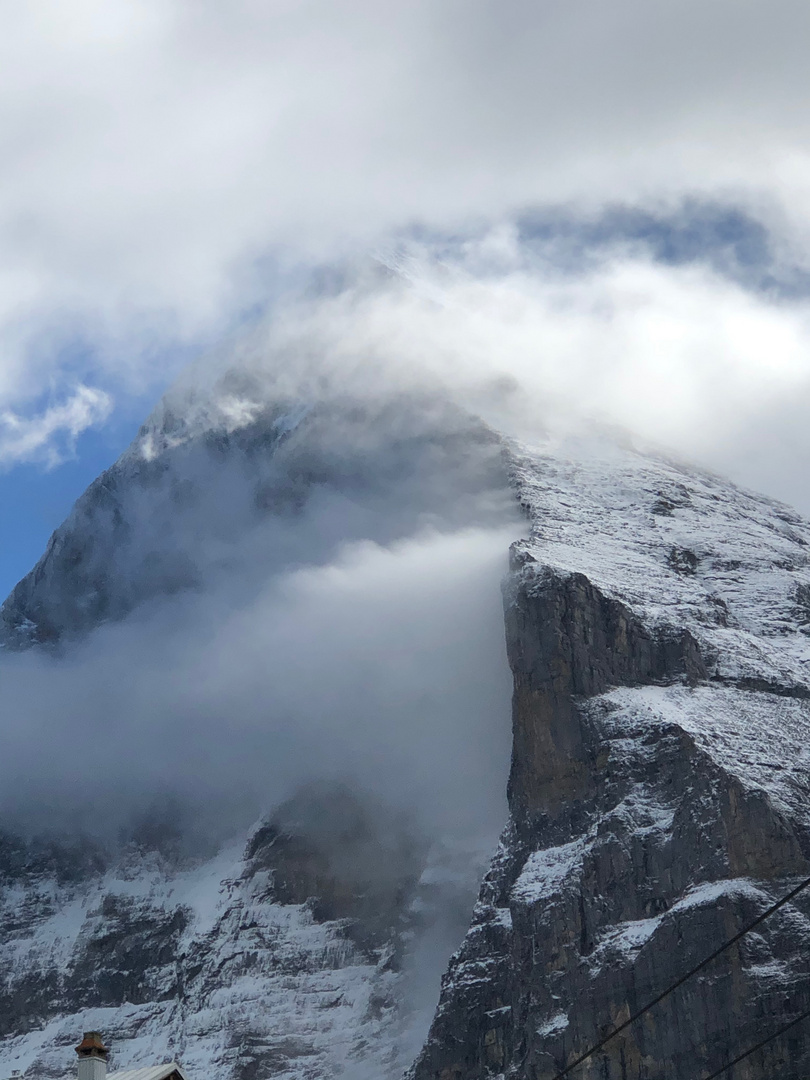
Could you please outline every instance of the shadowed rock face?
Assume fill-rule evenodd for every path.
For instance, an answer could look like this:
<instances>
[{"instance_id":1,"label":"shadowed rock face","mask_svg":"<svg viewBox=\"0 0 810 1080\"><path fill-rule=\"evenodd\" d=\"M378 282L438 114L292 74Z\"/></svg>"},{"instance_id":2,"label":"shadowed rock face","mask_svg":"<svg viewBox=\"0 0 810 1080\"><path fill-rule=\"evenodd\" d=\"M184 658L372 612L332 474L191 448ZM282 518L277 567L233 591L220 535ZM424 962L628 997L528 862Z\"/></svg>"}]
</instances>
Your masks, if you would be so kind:
<instances>
[{"instance_id":1,"label":"shadowed rock face","mask_svg":"<svg viewBox=\"0 0 810 1080\"><path fill-rule=\"evenodd\" d=\"M412 1080L480 1080L497 1077L549 1080L810 873L810 787L804 749L810 726L806 694L792 656L808 656L797 598L806 588L807 563L798 549L788 565L795 579L774 577L769 610L743 587L755 570L732 556L737 538L743 551L750 540L728 530L723 514L773 534L765 504L753 516L745 495L713 479L697 478L688 499L672 500L661 526L660 491L674 486L667 463L626 462L613 490L609 468L589 491L586 466L571 467L579 486L559 483L566 462L544 489L542 472L558 468L543 461L517 470L517 483L535 526L530 541L516 546L505 591L507 649L514 677L514 748L509 792L511 820L481 890L471 929L449 968L428 1042L411 1071ZM810 1006L810 889L569 1074L576 1080L700 1080ZM733 1069L734 1080L804 1079L810 1072L810 1024L801 1024ZM663 528L703 534L700 555L686 571L670 559L674 544ZM619 487L641 519L633 533L623 519L603 520ZM733 562L734 590L725 592L709 568ZM683 521L698 512L705 482L712 494L704 519ZM795 548L806 544L807 526L791 517ZM728 618L716 619L717 604L692 600L699 590L723 603ZM756 550L757 569L772 556L765 541ZM578 544L592 576L577 570ZM781 553L773 559L781 575L787 561ZM627 543L612 544L622 529Z\"/></svg>"},{"instance_id":2,"label":"shadowed rock face","mask_svg":"<svg viewBox=\"0 0 810 1080\"><path fill-rule=\"evenodd\" d=\"M515 675L515 746L510 796L514 818L483 886L472 929L452 965L428 1045L416 1067L415 1077L489 1077L511 1069L518 1077L549 1078L758 914L769 897L789 888L790 876L810 874L806 834L774 809L766 794L747 790L715 764L677 724L617 726L609 703L590 704L571 693L571 687L603 690L610 684L697 679L703 668L692 636L658 642L636 631L626 610L604 597L584 577L561 579L545 575L531 586L510 584L507 618L509 653ZM665 1062L672 1077L694 1077L718 1067L752 1032L778 1028L783 1018L810 1006L809 899L802 898L791 916L779 916L754 939L716 963L698 984L689 984L580 1069L585 1077L656 1078ZM810 1061L810 1033L792 1041L794 1059L786 1071L784 1046L775 1046L738 1071L740 1077L803 1076ZM760 978L759 968L779 967L779 978ZM693 887L716 882L702 893Z\"/></svg>"},{"instance_id":3,"label":"shadowed rock face","mask_svg":"<svg viewBox=\"0 0 810 1080\"><path fill-rule=\"evenodd\" d=\"M509 785L510 806L515 819L528 829L535 815L562 814L571 801L583 798L591 781L589 760L576 699L601 694L611 686L666 682L682 678L693 684L707 675L696 641L688 630L655 632L647 629L622 603L603 596L582 573L563 577L537 572L507 581L505 615L508 654L514 678L512 766ZM512 546L512 573L533 566L533 557L516 545Z\"/></svg>"}]
</instances>

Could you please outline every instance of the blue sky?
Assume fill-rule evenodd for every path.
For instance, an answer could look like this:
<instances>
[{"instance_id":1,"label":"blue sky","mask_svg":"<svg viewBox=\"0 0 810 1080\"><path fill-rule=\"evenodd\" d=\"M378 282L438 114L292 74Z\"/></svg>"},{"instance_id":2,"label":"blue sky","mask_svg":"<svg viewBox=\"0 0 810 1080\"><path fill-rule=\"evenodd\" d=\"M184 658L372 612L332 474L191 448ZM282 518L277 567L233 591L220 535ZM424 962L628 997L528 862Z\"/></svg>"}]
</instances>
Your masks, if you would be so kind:
<instances>
[{"instance_id":1,"label":"blue sky","mask_svg":"<svg viewBox=\"0 0 810 1080\"><path fill-rule=\"evenodd\" d=\"M76 499L92 481L118 457L135 435L149 408L149 401L135 399L115 413L101 429L89 429L78 438L74 453L50 469L38 463L23 463L0 473L0 593L4 598L20 578L30 570L44 550L51 533L66 517ZM135 415L137 405L143 410Z\"/></svg>"},{"instance_id":2,"label":"blue sky","mask_svg":"<svg viewBox=\"0 0 810 1080\"><path fill-rule=\"evenodd\" d=\"M76 447L76 458L52 469L33 464L19 465L0 477L0 504L3 508L0 524L0 591L5 597L13 586L32 566L44 548L51 533L66 516L73 502L98 473L103 470L122 447L124 439L117 443L109 435L92 432L81 436Z\"/></svg>"}]
</instances>

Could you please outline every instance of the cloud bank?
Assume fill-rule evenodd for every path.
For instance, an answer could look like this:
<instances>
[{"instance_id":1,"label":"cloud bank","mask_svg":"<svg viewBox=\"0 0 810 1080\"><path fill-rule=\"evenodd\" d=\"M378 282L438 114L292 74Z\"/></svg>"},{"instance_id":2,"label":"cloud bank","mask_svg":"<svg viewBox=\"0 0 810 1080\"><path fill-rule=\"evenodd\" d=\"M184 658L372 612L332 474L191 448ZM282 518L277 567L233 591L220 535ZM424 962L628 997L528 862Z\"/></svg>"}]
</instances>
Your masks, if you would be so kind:
<instances>
[{"instance_id":1,"label":"cloud bank","mask_svg":"<svg viewBox=\"0 0 810 1080\"><path fill-rule=\"evenodd\" d=\"M779 258L805 266L810 208L804 49L809 15L797 0L747 4L620 1L607 8L593 0L566 3L488 0L396 3L383 9L367 0L256 3L239 0L225 7L188 0L51 0L34 11L6 5L0 55L0 140L5 168L0 193L0 406L35 423L41 386L55 383L66 400L77 383L115 395L161 384L191 349L218 339L312 267L367 248L411 225L464 233L531 207L563 208L586 223L593 214L620 204L666 215L686 198L711 199L742 208L766 225ZM626 334L640 327L629 348L657 350L672 318L691 319L690 305L664 311L660 329L637 319L625 269L626 292L616 280L611 302L627 302ZM694 363L694 346L670 334L665 351L674 365ZM699 314L691 338L706 328ZM748 341L744 318L735 335ZM670 291L683 290L677 273Z\"/></svg>"},{"instance_id":2,"label":"cloud bank","mask_svg":"<svg viewBox=\"0 0 810 1080\"><path fill-rule=\"evenodd\" d=\"M510 681L505 659L499 585L513 528L420 534L384 547L369 541L346 545L327 564L277 572L244 604L222 589L103 630L62 660L34 653L5 658L0 799L4 822L29 829L72 828L111 841L141 813L169 797L177 802L193 838L209 840L242 829L312 779L347 782L413 814L432 839L492 843L505 819L505 786L510 744Z\"/></svg>"},{"instance_id":3,"label":"cloud bank","mask_svg":"<svg viewBox=\"0 0 810 1080\"><path fill-rule=\"evenodd\" d=\"M810 307L805 301L749 285L731 266L714 267L702 258L667 263L651 256L648 243L611 241L570 258L551 242L529 244L514 222L463 239L407 241L380 253L376 262L346 264L337 287L294 299L227 349L190 368L179 384L181 399L214 384L224 365L235 364L271 397L317 398L326 385L362 399L426 392L455 401L509 435L530 441L549 428L570 429L592 424L618 428L645 444L664 449L793 503L810 514L810 492L804 464L810 452L810 437L805 419L810 399Z\"/></svg>"},{"instance_id":4,"label":"cloud bank","mask_svg":"<svg viewBox=\"0 0 810 1080\"><path fill-rule=\"evenodd\" d=\"M255 374L272 353L275 389L300 393L330 373L348 392L435 387L519 437L531 438L549 424L574 426L592 420L619 425L810 509L803 463L810 446L804 419L810 399L806 242L810 211L810 165L803 108L805 7L795 2L688 4L507 2L371 4L370 0L212 4L147 0L54 0L36 11L8 8L0 53L0 139L6 164L0 192L0 409L0 459L54 461L59 446L108 416L113 395L160 384L197 348L225 340L247 321L253 328L211 355L213 371L232 348ZM698 229L691 253L660 241L679 214L694 221L710 202L736 209L735 228ZM54 694L30 705L44 739ZM137 717L163 715L158 692ZM38 409L42 386L54 387L50 406ZM110 690L109 711L129 710ZM185 654L176 665L194 684ZM85 694L79 677L67 701ZM161 663L145 651L144 669ZM186 379L201 379L202 362Z\"/></svg>"}]
</instances>

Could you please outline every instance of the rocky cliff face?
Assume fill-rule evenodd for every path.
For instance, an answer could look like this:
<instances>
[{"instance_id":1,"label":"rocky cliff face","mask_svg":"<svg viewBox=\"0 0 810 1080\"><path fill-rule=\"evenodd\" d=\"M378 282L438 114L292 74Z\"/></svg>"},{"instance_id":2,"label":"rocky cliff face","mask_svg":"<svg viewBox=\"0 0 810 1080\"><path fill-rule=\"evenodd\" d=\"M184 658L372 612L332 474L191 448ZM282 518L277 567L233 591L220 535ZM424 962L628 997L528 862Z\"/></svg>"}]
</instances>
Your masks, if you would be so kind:
<instances>
[{"instance_id":1,"label":"rocky cliff face","mask_svg":"<svg viewBox=\"0 0 810 1080\"><path fill-rule=\"evenodd\" d=\"M412 1071L415 1080L508 1076L549 1080L810 872L810 814L808 768L810 644L802 600L808 588L810 528L783 507L739 491L715 478L609 447L569 446L519 454L515 472L520 497L533 524L529 540L516 545L505 593L508 652L514 676L514 749L510 787L511 821L481 889L472 927L450 966L427 1044ZM694 1079L711 1073L810 1005L810 897L803 894L570 1074L608 1080ZM810 1025L800 1025L733 1069L735 1080L805 1076L810 1068Z\"/></svg>"}]
</instances>

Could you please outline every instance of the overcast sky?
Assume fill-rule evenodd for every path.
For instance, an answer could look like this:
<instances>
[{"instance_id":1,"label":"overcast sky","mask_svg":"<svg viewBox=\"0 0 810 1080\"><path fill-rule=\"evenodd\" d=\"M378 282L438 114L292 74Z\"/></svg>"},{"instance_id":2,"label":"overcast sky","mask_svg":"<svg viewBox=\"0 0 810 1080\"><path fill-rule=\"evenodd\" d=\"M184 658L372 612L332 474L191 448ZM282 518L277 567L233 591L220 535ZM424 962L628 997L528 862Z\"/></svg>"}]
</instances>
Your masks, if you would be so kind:
<instances>
[{"instance_id":1,"label":"overcast sky","mask_svg":"<svg viewBox=\"0 0 810 1080\"><path fill-rule=\"evenodd\" d=\"M396 263L412 291L384 314L401 323L421 296L440 301L442 319L419 321L420 346L464 358L481 369L512 371L563 404L659 437L677 450L810 510L807 480L810 318L810 77L806 61L810 8L797 0L614 0L410 0L385 4L364 0L45 0L32 6L3 2L0 73L0 491L4 522L0 577L7 585L32 562L73 497L128 442L141 416L181 366L307 281L314 267L401 252L404 237L419 237L418 255Z\"/></svg>"}]
</instances>

